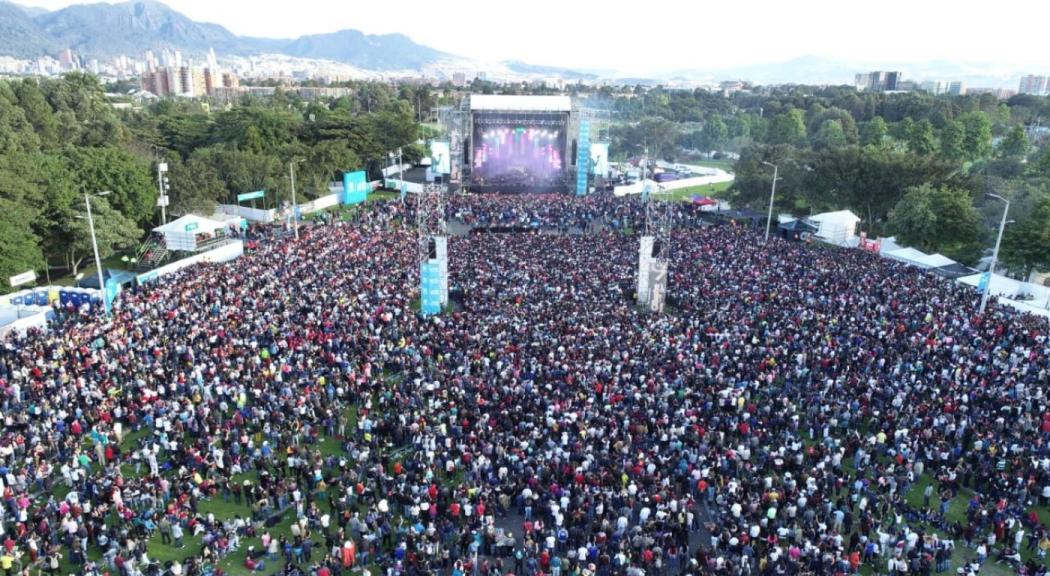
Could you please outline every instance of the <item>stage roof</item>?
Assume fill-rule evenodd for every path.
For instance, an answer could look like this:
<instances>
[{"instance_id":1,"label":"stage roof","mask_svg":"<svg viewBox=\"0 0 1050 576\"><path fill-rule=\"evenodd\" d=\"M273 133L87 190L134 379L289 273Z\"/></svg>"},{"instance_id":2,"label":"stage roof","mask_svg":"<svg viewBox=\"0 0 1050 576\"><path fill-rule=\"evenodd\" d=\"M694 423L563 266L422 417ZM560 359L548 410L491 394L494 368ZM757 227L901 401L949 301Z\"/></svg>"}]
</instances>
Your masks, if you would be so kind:
<instances>
[{"instance_id":1,"label":"stage roof","mask_svg":"<svg viewBox=\"0 0 1050 576\"><path fill-rule=\"evenodd\" d=\"M571 98L567 96L532 96L510 95L471 95L470 100L471 111L517 111L540 112L570 112L572 107Z\"/></svg>"}]
</instances>

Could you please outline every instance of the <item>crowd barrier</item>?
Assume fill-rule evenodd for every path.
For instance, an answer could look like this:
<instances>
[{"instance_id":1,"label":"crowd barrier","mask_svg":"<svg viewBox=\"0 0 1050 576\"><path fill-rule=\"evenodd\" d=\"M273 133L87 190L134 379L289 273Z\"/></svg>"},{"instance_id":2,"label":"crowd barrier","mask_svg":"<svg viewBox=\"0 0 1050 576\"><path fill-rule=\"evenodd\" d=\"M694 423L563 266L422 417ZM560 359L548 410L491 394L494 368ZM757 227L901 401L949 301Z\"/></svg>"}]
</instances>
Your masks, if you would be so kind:
<instances>
[{"instance_id":1,"label":"crowd barrier","mask_svg":"<svg viewBox=\"0 0 1050 576\"><path fill-rule=\"evenodd\" d=\"M220 263L233 260L243 255L244 249L244 244L242 240L232 240L227 244L218 248L187 258L173 262L161 267L136 276L136 284L140 286L147 283L190 266L201 263Z\"/></svg>"}]
</instances>

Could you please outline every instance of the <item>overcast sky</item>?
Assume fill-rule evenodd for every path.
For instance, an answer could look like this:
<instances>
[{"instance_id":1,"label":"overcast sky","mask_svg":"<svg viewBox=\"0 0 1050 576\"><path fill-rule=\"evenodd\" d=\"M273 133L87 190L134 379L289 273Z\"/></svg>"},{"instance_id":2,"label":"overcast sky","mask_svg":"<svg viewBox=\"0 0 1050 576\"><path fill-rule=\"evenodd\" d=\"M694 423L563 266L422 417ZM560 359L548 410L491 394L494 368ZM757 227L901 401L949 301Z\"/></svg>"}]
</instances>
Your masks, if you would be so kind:
<instances>
[{"instance_id":1,"label":"overcast sky","mask_svg":"<svg viewBox=\"0 0 1050 576\"><path fill-rule=\"evenodd\" d=\"M612 2L573 0L401 0L397 2L350 0L166 0L167 4L194 19L221 24L237 34L268 37L288 37L353 28L372 34L400 32L423 44L458 55L491 61L515 59L535 64L612 69L635 73L781 62L801 55L817 55L856 63L916 63L937 60L1034 66L1033 72L1050 73L1050 49L1046 44L1045 24L1050 21L1050 2L1043 0L997 3L951 0L882 0L871 2L832 0L730 0L656 0ZM55 9L78 2L67 0L14 0L23 4Z\"/></svg>"}]
</instances>

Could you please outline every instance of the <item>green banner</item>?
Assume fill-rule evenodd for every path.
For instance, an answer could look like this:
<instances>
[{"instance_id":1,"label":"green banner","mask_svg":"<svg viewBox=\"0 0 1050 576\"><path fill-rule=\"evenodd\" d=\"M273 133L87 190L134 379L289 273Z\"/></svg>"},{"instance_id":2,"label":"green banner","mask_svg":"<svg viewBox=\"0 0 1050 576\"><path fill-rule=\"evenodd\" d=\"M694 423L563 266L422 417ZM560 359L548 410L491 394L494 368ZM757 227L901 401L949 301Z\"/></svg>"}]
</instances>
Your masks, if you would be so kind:
<instances>
[{"instance_id":1,"label":"green banner","mask_svg":"<svg viewBox=\"0 0 1050 576\"><path fill-rule=\"evenodd\" d=\"M251 200L259 198L263 198L265 195L265 191L260 190L254 192L239 194L237 196L237 201L240 202L247 200Z\"/></svg>"}]
</instances>

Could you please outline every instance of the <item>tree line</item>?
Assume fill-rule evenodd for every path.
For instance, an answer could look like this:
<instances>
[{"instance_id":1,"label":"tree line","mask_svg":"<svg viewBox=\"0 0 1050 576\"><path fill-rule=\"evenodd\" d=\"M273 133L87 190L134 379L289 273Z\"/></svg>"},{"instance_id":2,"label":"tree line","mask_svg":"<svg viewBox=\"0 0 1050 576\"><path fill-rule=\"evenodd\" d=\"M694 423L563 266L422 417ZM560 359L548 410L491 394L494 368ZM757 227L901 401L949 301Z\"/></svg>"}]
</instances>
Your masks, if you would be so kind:
<instances>
[{"instance_id":1,"label":"tree line","mask_svg":"<svg viewBox=\"0 0 1050 576\"><path fill-rule=\"evenodd\" d=\"M990 192L1010 199L1013 223L1005 235L1001 257L1010 270L1023 277L1035 269L1050 269L1050 144L1040 126L1050 121L1050 98L1019 95L1002 102L990 94L954 96L920 92L898 93L859 92L850 87L818 87L798 86L763 88L725 95L707 90L671 90L638 86L633 89L609 89L597 97L615 111L611 137L611 157L623 159L648 151L651 157L688 160L701 153L724 152L739 154L729 200L739 206L763 207L768 203L773 174L767 163L779 165L776 204L779 210L797 215L849 208L860 216L869 235L896 235L900 242L974 264L993 242L1003 205L986 197Z\"/></svg>"},{"instance_id":2,"label":"tree line","mask_svg":"<svg viewBox=\"0 0 1050 576\"><path fill-rule=\"evenodd\" d=\"M238 193L267 190L266 205L272 207L290 200L289 161L303 159L296 171L296 189L303 201L328 193L328 182L339 179L342 171L365 168L375 175L387 161L388 152L402 146L406 162L421 158L416 95L377 82L347 98L323 102L307 102L282 92L266 100L249 98L217 111L202 101L160 100L140 109L115 110L95 76L73 73L58 79L27 79L0 81L0 279L29 270L75 273L92 252L84 196L110 190L111 194L90 200L102 258L139 245L148 230L159 224L157 164L165 161L169 167L169 213L172 217L191 212L211 213L218 203L234 202Z\"/></svg>"}]
</instances>

